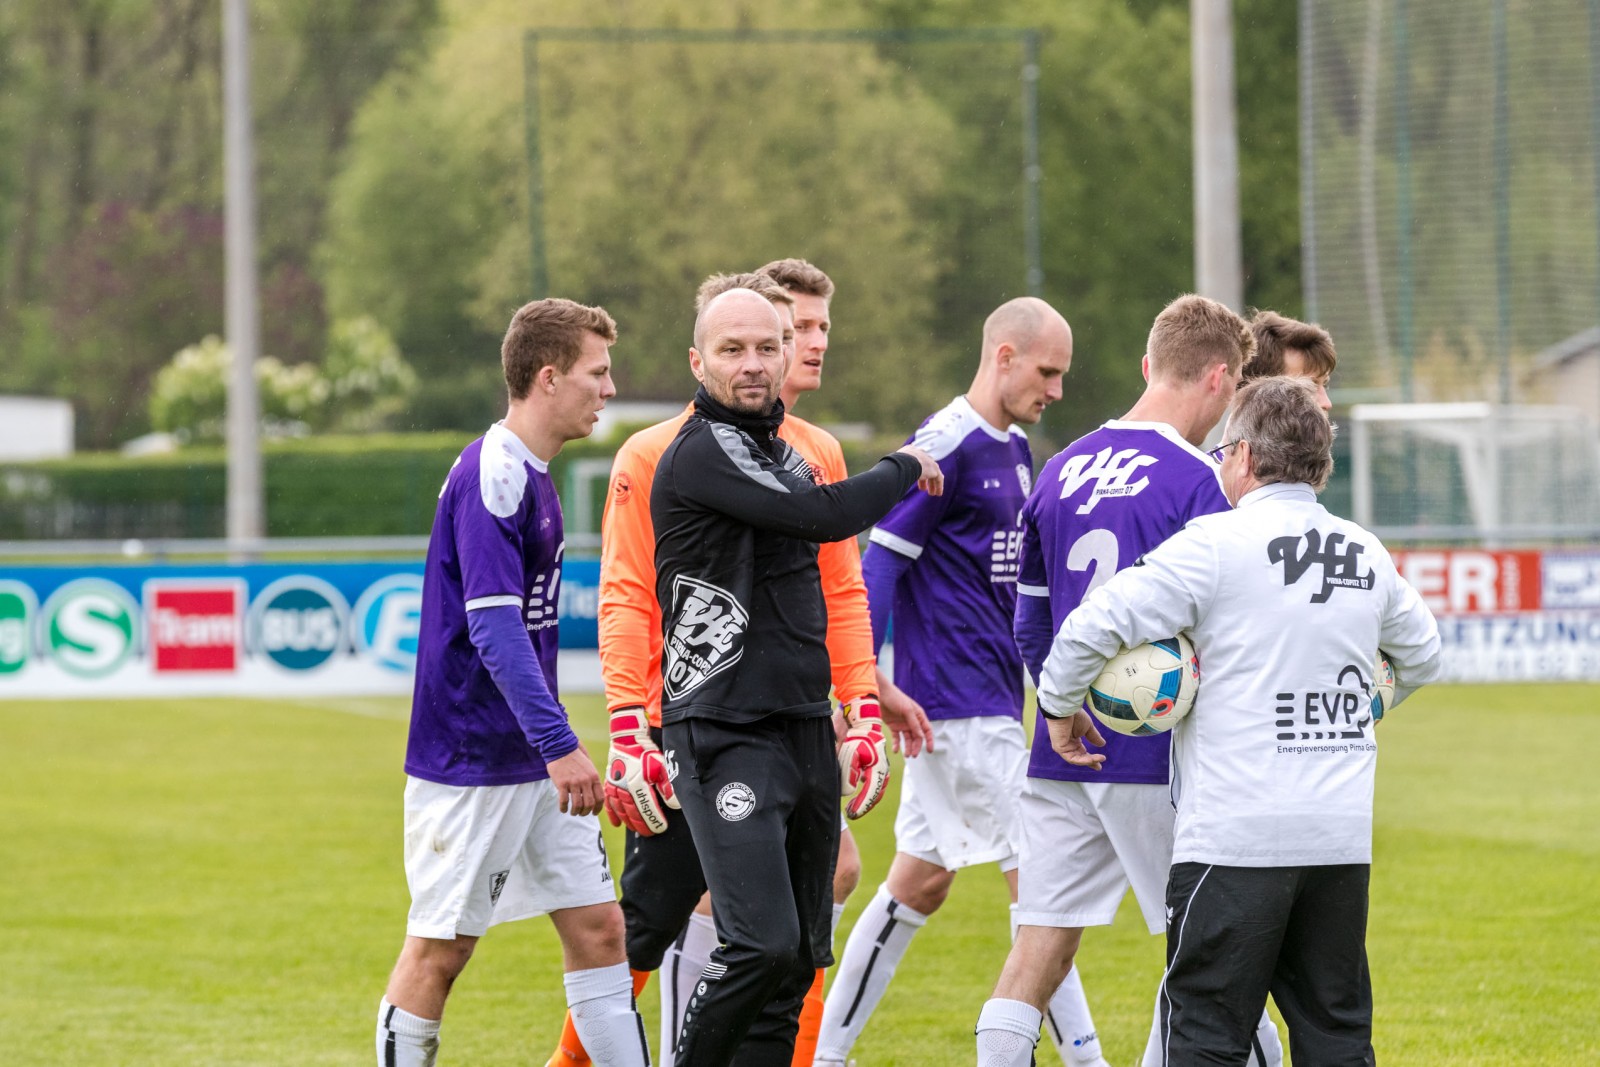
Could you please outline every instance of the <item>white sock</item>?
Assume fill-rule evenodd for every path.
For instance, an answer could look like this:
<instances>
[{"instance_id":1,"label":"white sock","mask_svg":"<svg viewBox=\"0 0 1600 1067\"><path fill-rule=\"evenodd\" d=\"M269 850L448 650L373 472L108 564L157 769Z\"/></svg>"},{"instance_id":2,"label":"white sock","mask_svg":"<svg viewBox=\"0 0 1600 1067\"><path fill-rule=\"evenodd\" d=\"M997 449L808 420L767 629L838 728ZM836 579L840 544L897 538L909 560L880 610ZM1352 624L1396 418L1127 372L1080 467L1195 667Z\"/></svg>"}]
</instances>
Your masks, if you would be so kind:
<instances>
[{"instance_id":1,"label":"white sock","mask_svg":"<svg viewBox=\"0 0 1600 1067\"><path fill-rule=\"evenodd\" d=\"M841 903L835 903L832 908L832 935L836 939L838 929L845 912L845 904Z\"/></svg>"},{"instance_id":2,"label":"white sock","mask_svg":"<svg viewBox=\"0 0 1600 1067\"><path fill-rule=\"evenodd\" d=\"M1261 1053L1259 1057L1254 1045L1247 1063L1249 1067L1283 1067L1284 1052L1277 1028L1270 1016L1264 1009L1256 1030L1256 1043Z\"/></svg>"},{"instance_id":3,"label":"white sock","mask_svg":"<svg viewBox=\"0 0 1600 1067\"><path fill-rule=\"evenodd\" d=\"M1041 1013L1025 1002L995 998L984 1003L976 1028L977 1067L1030 1067L1042 1020Z\"/></svg>"},{"instance_id":4,"label":"white sock","mask_svg":"<svg viewBox=\"0 0 1600 1067\"><path fill-rule=\"evenodd\" d=\"M377 1064L381 1067L431 1067L435 1062L439 1043L440 1021L425 1019L411 1014L389 1003L386 998L380 1001L376 1033Z\"/></svg>"},{"instance_id":5,"label":"white sock","mask_svg":"<svg viewBox=\"0 0 1600 1067\"><path fill-rule=\"evenodd\" d=\"M660 1023L660 1067L673 1067L673 1051L676 1046L683 1016L702 973L719 943L712 916L692 913L683 933L666 955L658 975L661 1002Z\"/></svg>"},{"instance_id":6,"label":"white sock","mask_svg":"<svg viewBox=\"0 0 1600 1067\"><path fill-rule=\"evenodd\" d=\"M1045 1029L1055 1044L1063 1062L1069 1065L1090 1065L1096 1067L1105 1063L1096 1029L1087 1003L1078 968L1075 964L1050 999L1045 1014Z\"/></svg>"},{"instance_id":7,"label":"white sock","mask_svg":"<svg viewBox=\"0 0 1600 1067\"><path fill-rule=\"evenodd\" d=\"M825 1003L815 1062L844 1061L882 997L915 932L925 924L928 917L896 901L882 885L852 928Z\"/></svg>"},{"instance_id":8,"label":"white sock","mask_svg":"<svg viewBox=\"0 0 1600 1067\"><path fill-rule=\"evenodd\" d=\"M649 1057L643 1024L633 1000L632 977L625 961L610 966L567 972L564 976L567 1003L579 1037L597 1067L649 1067Z\"/></svg>"}]
</instances>

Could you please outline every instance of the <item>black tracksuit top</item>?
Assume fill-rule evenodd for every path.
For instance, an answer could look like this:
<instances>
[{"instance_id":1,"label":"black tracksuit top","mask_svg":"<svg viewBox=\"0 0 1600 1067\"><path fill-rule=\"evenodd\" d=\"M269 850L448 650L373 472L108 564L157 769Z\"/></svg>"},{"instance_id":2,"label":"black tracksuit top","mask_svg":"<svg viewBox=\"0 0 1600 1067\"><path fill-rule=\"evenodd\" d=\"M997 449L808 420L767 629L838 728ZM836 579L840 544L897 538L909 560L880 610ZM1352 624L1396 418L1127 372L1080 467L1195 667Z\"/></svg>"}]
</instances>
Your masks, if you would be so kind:
<instances>
[{"instance_id":1,"label":"black tracksuit top","mask_svg":"<svg viewBox=\"0 0 1600 1067\"><path fill-rule=\"evenodd\" d=\"M657 594L663 616L663 724L699 717L744 724L767 717L802 718L829 715L830 664L825 645L827 616L817 563L817 544L854 536L883 518L917 481L921 465L907 453L891 454L862 475L819 487L806 460L776 436L783 417L782 401L765 417L740 416L715 401L701 388L695 396L694 412L659 460L649 503L656 537Z\"/></svg>"}]
</instances>

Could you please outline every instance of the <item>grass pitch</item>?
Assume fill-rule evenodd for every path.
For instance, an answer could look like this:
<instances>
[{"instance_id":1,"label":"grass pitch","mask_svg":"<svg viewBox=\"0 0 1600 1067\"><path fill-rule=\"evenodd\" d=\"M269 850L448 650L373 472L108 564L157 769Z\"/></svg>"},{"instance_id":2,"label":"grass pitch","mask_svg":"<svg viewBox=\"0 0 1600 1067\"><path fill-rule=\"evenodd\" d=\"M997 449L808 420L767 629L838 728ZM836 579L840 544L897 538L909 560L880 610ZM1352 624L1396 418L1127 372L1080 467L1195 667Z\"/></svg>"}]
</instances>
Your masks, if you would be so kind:
<instances>
[{"instance_id":1,"label":"grass pitch","mask_svg":"<svg viewBox=\"0 0 1600 1067\"><path fill-rule=\"evenodd\" d=\"M402 938L407 901L399 848L405 701L332 699L75 702L0 701L0 826L0 1033L9 1064L371 1064L375 1008ZM1437 687L1426 690L1384 723L1369 944L1376 990L1379 1060L1410 1065L1594 1064L1600 1061L1600 778L1592 768L1600 737L1596 686ZM971 1064L973 1022L1007 950L1006 888L992 866L963 873L947 905L918 937L856 1053L863 1066ZM548 923L538 919L491 930L451 999L441 1060L474 1065L543 1065L563 1014L558 947ZM1126 905L1117 925L1088 933L1080 963L1108 1057L1118 1066L1138 1062L1163 951ZM892 849L893 799L855 828L867 868L846 925L884 875ZM592 752L603 752L604 726L598 700L578 697L569 706ZM655 986L641 1000L655 1041Z\"/></svg>"}]
</instances>

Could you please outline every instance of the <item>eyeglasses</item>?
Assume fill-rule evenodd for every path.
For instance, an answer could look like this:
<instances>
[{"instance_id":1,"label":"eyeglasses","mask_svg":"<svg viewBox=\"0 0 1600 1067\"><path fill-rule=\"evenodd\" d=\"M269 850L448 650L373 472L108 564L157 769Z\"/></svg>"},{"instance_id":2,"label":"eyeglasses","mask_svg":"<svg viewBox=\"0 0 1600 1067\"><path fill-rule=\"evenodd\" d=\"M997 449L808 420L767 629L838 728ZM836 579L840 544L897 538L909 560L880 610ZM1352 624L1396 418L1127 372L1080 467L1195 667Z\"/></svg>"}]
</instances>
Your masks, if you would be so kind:
<instances>
[{"instance_id":1,"label":"eyeglasses","mask_svg":"<svg viewBox=\"0 0 1600 1067\"><path fill-rule=\"evenodd\" d=\"M1237 439L1223 443L1207 453L1213 461L1220 465L1224 461L1226 454L1226 450L1244 442L1244 439Z\"/></svg>"}]
</instances>

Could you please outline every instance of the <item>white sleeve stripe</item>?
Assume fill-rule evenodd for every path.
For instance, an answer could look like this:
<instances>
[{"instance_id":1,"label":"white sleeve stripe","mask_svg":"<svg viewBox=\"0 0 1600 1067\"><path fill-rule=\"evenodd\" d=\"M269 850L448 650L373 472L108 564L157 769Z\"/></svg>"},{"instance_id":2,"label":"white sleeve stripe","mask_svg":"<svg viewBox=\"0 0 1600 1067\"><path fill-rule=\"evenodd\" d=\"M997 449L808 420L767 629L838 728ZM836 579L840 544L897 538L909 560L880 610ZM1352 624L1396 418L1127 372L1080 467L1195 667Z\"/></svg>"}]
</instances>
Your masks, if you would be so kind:
<instances>
[{"instance_id":1,"label":"white sleeve stripe","mask_svg":"<svg viewBox=\"0 0 1600 1067\"><path fill-rule=\"evenodd\" d=\"M467 600L465 604L465 610L470 611L491 607L506 606L521 607L523 602L521 596L509 595L500 595L475 598Z\"/></svg>"},{"instance_id":2,"label":"white sleeve stripe","mask_svg":"<svg viewBox=\"0 0 1600 1067\"><path fill-rule=\"evenodd\" d=\"M869 541L894 551L913 560L918 559L923 552L923 546L917 545L904 538L879 528L873 528L869 535Z\"/></svg>"},{"instance_id":3,"label":"white sleeve stripe","mask_svg":"<svg viewBox=\"0 0 1600 1067\"><path fill-rule=\"evenodd\" d=\"M1035 597L1046 598L1049 596L1049 589L1045 586L1038 586L1026 584L1019 582L1016 587L1019 594Z\"/></svg>"}]
</instances>

